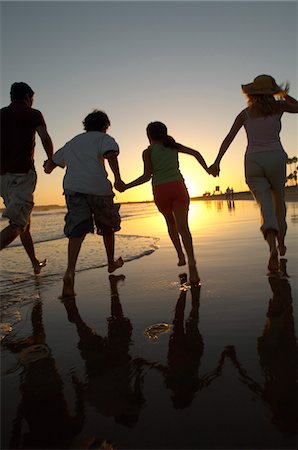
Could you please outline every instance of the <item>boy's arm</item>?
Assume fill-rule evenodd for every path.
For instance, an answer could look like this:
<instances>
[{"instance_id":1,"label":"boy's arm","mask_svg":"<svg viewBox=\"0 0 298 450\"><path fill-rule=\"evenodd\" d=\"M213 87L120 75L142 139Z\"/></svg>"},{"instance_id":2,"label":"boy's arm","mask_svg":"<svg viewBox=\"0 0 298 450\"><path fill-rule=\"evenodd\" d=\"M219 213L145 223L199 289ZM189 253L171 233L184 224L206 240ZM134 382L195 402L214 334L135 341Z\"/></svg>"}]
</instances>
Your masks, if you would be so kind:
<instances>
[{"instance_id":1,"label":"boy's arm","mask_svg":"<svg viewBox=\"0 0 298 450\"><path fill-rule=\"evenodd\" d=\"M197 160L208 173L208 167L204 159L200 153L200 152L191 148L185 146L181 144L177 144L177 148L178 152L191 155L195 157Z\"/></svg>"},{"instance_id":2,"label":"boy's arm","mask_svg":"<svg viewBox=\"0 0 298 450\"><path fill-rule=\"evenodd\" d=\"M114 186L118 191L123 192L125 187L125 184L121 179L118 161L118 153L112 150L111 150L104 153L104 157L108 160L109 164L114 176Z\"/></svg>"},{"instance_id":3,"label":"boy's arm","mask_svg":"<svg viewBox=\"0 0 298 450\"><path fill-rule=\"evenodd\" d=\"M144 171L143 175L131 182L125 185L125 189L128 189L142 184L150 180L152 176L152 167L150 155L151 151L150 147L144 151L142 156L144 165Z\"/></svg>"}]
</instances>

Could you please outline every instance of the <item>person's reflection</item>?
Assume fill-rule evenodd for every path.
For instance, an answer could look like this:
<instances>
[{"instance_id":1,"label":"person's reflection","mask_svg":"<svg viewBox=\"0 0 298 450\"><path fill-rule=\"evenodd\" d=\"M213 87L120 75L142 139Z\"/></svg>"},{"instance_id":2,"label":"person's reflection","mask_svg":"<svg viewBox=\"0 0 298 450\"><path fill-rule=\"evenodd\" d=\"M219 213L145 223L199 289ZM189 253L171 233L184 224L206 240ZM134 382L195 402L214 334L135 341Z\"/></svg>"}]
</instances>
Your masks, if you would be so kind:
<instances>
[{"instance_id":1,"label":"person's reflection","mask_svg":"<svg viewBox=\"0 0 298 450\"><path fill-rule=\"evenodd\" d=\"M234 347L228 347L226 355L231 361L239 374L239 380L243 383L263 401L269 405L272 414L271 421L280 431L296 435L297 428L297 345L295 333L292 302L291 288L286 275L286 260L281 259L281 271L284 275L280 277L272 277L268 278L273 294L269 301L267 316L263 332L257 341L257 348L259 355L260 363L264 376L264 384L263 386L251 377L239 362Z\"/></svg>"},{"instance_id":2,"label":"person's reflection","mask_svg":"<svg viewBox=\"0 0 298 450\"><path fill-rule=\"evenodd\" d=\"M175 316L173 322L173 331L169 339L168 360L168 366L165 372L165 384L172 392L172 400L174 408L181 409L189 406L200 385L198 372L201 358L203 354L204 346L202 337L198 329L200 296L200 286L191 286L191 310L186 321L184 319L187 291L183 289L177 302L175 310ZM186 282L186 273L180 276L181 285Z\"/></svg>"},{"instance_id":3,"label":"person's reflection","mask_svg":"<svg viewBox=\"0 0 298 450\"><path fill-rule=\"evenodd\" d=\"M231 211L235 209L235 204L234 200L227 200L227 205L229 210Z\"/></svg>"},{"instance_id":4,"label":"person's reflection","mask_svg":"<svg viewBox=\"0 0 298 450\"><path fill-rule=\"evenodd\" d=\"M13 428L10 441L10 448L16 449L21 448L39 449L52 448L69 448L75 436L81 431L84 421L84 409L79 386L74 386L76 391L76 402L75 415L71 417L63 392L63 382L58 372L55 361L47 344L42 315L42 303L39 299L34 305L31 316L33 333L28 337L21 340L8 340L4 345L11 351L19 354L20 360L24 366L20 387L22 398L17 410L17 414L13 424ZM23 418L27 423L29 432L22 434L22 424Z\"/></svg>"},{"instance_id":5,"label":"person's reflection","mask_svg":"<svg viewBox=\"0 0 298 450\"><path fill-rule=\"evenodd\" d=\"M143 363L140 359L133 360L129 353L129 348L131 343L132 327L130 320L124 316L118 293L117 283L125 278L125 275L116 276L110 274L109 278L111 291L111 315L108 319L108 333L107 337L100 336L83 321L76 306L75 298L65 299L63 303L67 311L69 320L75 323L79 337L78 347L84 360L88 379L84 389L84 400L96 408L98 412L107 417L114 417L115 421L129 427L137 422L144 400L142 393L142 385L143 381L142 370Z\"/></svg>"},{"instance_id":6,"label":"person's reflection","mask_svg":"<svg viewBox=\"0 0 298 450\"><path fill-rule=\"evenodd\" d=\"M216 207L217 211L218 212L222 212L223 208L223 201L219 201L219 200L215 202Z\"/></svg>"},{"instance_id":7,"label":"person's reflection","mask_svg":"<svg viewBox=\"0 0 298 450\"><path fill-rule=\"evenodd\" d=\"M272 413L272 422L282 431L295 433L297 425L297 345L294 324L291 288L287 278L286 265L286 259L281 259L281 268L284 275L282 278L268 278L273 295L269 302L266 321L262 336L258 338L258 350L260 359L260 363L264 373L265 381L263 397L265 401L269 403Z\"/></svg>"}]
</instances>

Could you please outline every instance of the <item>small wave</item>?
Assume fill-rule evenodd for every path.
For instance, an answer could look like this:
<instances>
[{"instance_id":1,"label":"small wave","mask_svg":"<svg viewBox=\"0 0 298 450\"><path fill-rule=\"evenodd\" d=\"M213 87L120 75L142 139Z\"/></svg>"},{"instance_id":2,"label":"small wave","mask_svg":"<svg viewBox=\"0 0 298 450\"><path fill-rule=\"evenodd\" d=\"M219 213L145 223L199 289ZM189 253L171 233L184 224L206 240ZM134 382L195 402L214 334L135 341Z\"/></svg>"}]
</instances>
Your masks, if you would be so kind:
<instances>
[{"instance_id":1,"label":"small wave","mask_svg":"<svg viewBox=\"0 0 298 450\"><path fill-rule=\"evenodd\" d=\"M10 315L10 309L14 310L15 305L21 305L35 301L39 295L40 289L61 281L67 264L67 253L68 239L57 238L56 240L46 240L35 243L35 247L36 255L41 259L46 258L48 262L46 266L38 277L34 276L30 262L23 248L19 246L9 248L7 252L3 253L3 268L0 272L2 322L11 324ZM116 235L115 240L116 256L122 256L124 262L132 261L149 255L156 251L159 247L159 238L150 236L128 235ZM78 272L82 272L107 266L106 254L103 242L98 236L88 234L85 239L79 257L76 270ZM3 312L8 316L4 319Z\"/></svg>"},{"instance_id":2,"label":"small wave","mask_svg":"<svg viewBox=\"0 0 298 450\"><path fill-rule=\"evenodd\" d=\"M64 239L66 239L66 235L60 233L55 236L54 234L53 236L34 240L34 245L41 243L45 243L59 240ZM22 247L22 243L20 242L13 242L10 246L5 249L7 252L10 248L17 247Z\"/></svg>"},{"instance_id":3,"label":"small wave","mask_svg":"<svg viewBox=\"0 0 298 450\"><path fill-rule=\"evenodd\" d=\"M66 212L66 209L62 210L58 210L60 211L54 210L47 210L40 212L34 212L32 213L32 217L40 217L45 216L49 217L50 215L55 214L55 216L59 216L60 215L65 216Z\"/></svg>"}]
</instances>

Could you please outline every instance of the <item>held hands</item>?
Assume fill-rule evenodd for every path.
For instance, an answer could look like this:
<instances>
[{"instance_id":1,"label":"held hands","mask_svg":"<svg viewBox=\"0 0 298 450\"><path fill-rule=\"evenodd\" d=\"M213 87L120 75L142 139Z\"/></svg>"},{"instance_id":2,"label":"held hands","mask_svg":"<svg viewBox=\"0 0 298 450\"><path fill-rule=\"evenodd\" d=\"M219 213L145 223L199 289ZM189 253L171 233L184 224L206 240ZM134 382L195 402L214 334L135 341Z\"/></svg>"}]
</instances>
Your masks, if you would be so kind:
<instances>
[{"instance_id":1,"label":"held hands","mask_svg":"<svg viewBox=\"0 0 298 450\"><path fill-rule=\"evenodd\" d=\"M44 161L43 167L46 174L50 174L56 166L56 165L51 159L47 159L49 160Z\"/></svg>"},{"instance_id":2,"label":"held hands","mask_svg":"<svg viewBox=\"0 0 298 450\"><path fill-rule=\"evenodd\" d=\"M115 189L119 191L120 192L124 192L126 189L126 185L122 180L119 180L115 181L114 185Z\"/></svg>"},{"instance_id":3,"label":"held hands","mask_svg":"<svg viewBox=\"0 0 298 450\"><path fill-rule=\"evenodd\" d=\"M208 173L214 177L215 177L219 176L220 170L220 168L219 163L215 163L211 165L208 169Z\"/></svg>"}]
</instances>

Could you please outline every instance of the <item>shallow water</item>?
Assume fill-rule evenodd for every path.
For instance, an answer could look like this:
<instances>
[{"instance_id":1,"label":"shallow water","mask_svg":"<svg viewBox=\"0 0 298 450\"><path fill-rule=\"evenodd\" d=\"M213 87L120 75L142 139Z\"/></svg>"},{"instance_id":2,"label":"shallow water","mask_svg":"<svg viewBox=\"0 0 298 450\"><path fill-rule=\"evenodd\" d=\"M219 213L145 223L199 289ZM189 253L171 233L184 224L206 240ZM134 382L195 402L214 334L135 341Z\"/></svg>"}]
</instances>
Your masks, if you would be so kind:
<instances>
[{"instance_id":1,"label":"shallow water","mask_svg":"<svg viewBox=\"0 0 298 450\"><path fill-rule=\"evenodd\" d=\"M18 237L12 244L1 252L0 281L2 301L1 306L2 313L0 327L1 337L9 328L9 323L14 320L16 304L26 304L36 298L32 291L37 279L33 274L31 264ZM47 266L38 277L43 285L51 285L61 279L65 270L67 262L67 246L68 242L63 233L65 209L51 209L47 211L37 211L32 214L31 227L31 232L34 242L36 255L40 260L47 259ZM150 254L159 248L159 237L145 235L140 233L127 235L119 231L115 238L115 245L118 253L127 262ZM95 233L87 235L81 250L77 266L77 272L87 271L93 268L98 268L107 266L106 255L102 238ZM158 213L155 205L149 204L144 208L133 205L122 205L120 211L123 224L137 218L144 219L149 216L153 216ZM8 220L1 219L1 229L7 225Z\"/></svg>"},{"instance_id":2,"label":"shallow water","mask_svg":"<svg viewBox=\"0 0 298 450\"><path fill-rule=\"evenodd\" d=\"M12 328L2 341L2 435L2 448L87 448L87 439L95 438L94 447L106 439L120 449L183 449L296 449L297 406L296 402L297 356L297 203L288 203L288 220L287 257L281 262L291 278L268 278L266 274L267 256L265 244L258 230L258 211L253 201L235 202L234 208L224 202L191 202L190 222L202 283L201 289L180 289L180 273L185 269L176 267L176 257L168 238L162 217L150 206L142 206L141 216L134 215L123 221L121 233L127 236L148 236L159 238L159 248L143 257L126 263L119 275L108 277L102 268L81 271L77 277L77 298L62 302L57 299L61 289L61 280L52 276L33 277L35 281L26 287L26 301L17 301L23 293L21 280L16 291L15 302L6 316Z\"/></svg>"}]
</instances>

